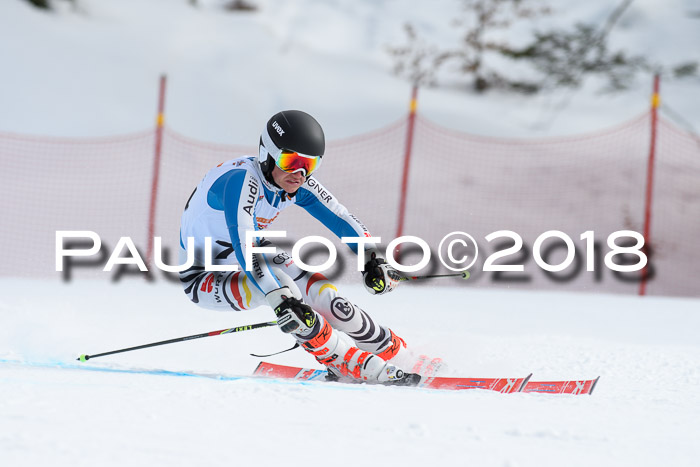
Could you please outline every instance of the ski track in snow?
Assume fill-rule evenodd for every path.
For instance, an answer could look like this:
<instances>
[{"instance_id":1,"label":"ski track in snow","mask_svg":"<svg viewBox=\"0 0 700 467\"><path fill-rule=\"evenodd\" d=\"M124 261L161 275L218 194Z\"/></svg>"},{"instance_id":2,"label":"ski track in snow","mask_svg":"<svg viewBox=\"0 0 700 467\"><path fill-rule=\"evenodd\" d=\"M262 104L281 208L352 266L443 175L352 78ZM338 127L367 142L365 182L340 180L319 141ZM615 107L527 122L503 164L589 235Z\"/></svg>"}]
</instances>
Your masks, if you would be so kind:
<instances>
[{"instance_id":1,"label":"ski track in snow","mask_svg":"<svg viewBox=\"0 0 700 467\"><path fill-rule=\"evenodd\" d=\"M694 331L700 329L699 300L484 290L468 287L404 287L385 297L371 297L358 285L344 285L343 292L405 338L415 352L444 357L449 366L446 374L468 376L523 376L533 371L535 380L602 377L592 396L529 394L505 395L477 390L450 392L425 389L268 380L249 377L259 360L247 354L282 349L291 339L273 328L207 338L99 358L83 363L74 361L78 356L270 319L269 309L242 313L218 313L200 309L188 302L177 286L87 281L66 285L55 282L3 279L0 288L0 464L16 466L45 465L277 465L304 465L319 456L335 466L400 462L404 465L434 464L437 458L458 465L501 466L582 465L695 465L700 427L700 347ZM280 363L319 367L308 354L298 350L266 359ZM206 375L202 377L177 376L182 372Z\"/></svg>"}]
</instances>

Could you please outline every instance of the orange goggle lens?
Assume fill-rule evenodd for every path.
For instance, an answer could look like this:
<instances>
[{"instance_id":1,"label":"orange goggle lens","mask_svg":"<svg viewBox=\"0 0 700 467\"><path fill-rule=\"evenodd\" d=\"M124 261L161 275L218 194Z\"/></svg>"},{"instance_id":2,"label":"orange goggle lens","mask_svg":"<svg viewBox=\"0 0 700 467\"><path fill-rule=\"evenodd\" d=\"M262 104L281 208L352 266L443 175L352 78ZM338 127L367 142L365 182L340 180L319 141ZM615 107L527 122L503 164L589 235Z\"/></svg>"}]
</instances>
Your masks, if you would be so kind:
<instances>
[{"instance_id":1,"label":"orange goggle lens","mask_svg":"<svg viewBox=\"0 0 700 467\"><path fill-rule=\"evenodd\" d=\"M321 162L321 156L310 156L288 151L283 151L278 157L275 164L282 170L288 173L294 173L303 170L307 177L319 167Z\"/></svg>"}]
</instances>

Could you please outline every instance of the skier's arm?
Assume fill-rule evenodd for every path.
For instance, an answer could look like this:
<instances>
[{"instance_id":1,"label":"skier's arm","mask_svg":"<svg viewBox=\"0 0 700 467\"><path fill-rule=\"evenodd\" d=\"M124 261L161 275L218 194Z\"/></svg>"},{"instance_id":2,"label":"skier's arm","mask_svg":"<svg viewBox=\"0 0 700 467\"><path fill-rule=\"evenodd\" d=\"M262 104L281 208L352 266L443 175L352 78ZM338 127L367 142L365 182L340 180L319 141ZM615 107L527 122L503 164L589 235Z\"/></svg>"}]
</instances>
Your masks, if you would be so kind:
<instances>
[{"instance_id":1,"label":"skier's arm","mask_svg":"<svg viewBox=\"0 0 700 467\"><path fill-rule=\"evenodd\" d=\"M339 238L344 237L371 237L367 228L354 216L326 189L314 177L310 177L307 181L297 192L294 203L303 208L330 230ZM358 244L347 244L356 254L358 250ZM369 251L369 245L365 248Z\"/></svg>"},{"instance_id":2,"label":"skier's arm","mask_svg":"<svg viewBox=\"0 0 700 467\"><path fill-rule=\"evenodd\" d=\"M262 254L254 254L251 271L247 271L246 252L250 245L245 245L246 231L254 231L258 230L255 214L255 205L257 204L262 187L260 181L249 172L244 170L235 170L227 174L228 178L220 181L223 187L213 186L209 194L213 198L210 202L216 202L219 196L221 197L227 226L237 261L248 277L255 285L259 289L266 294L281 287L280 283Z\"/></svg>"},{"instance_id":3,"label":"skier's arm","mask_svg":"<svg viewBox=\"0 0 700 467\"><path fill-rule=\"evenodd\" d=\"M307 181L298 191L296 197L296 204L302 207L314 217L322 223L338 237L370 237L368 229L354 216L327 190L314 178L310 177ZM365 258L366 262L363 272L363 282L367 291L373 294L382 294L390 292L400 284L400 275L392 266L388 265L376 247L369 245L365 247ZM356 254L358 251L358 244L347 244Z\"/></svg>"}]
</instances>

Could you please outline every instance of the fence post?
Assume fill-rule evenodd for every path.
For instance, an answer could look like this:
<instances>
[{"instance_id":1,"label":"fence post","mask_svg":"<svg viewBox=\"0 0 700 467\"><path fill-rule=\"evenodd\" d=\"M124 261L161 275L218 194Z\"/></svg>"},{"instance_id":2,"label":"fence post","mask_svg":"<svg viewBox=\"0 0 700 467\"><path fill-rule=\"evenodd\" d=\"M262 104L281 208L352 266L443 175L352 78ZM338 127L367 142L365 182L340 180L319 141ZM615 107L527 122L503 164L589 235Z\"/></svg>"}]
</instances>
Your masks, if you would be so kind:
<instances>
[{"instance_id":1,"label":"fence post","mask_svg":"<svg viewBox=\"0 0 700 467\"><path fill-rule=\"evenodd\" d=\"M159 87L158 112L156 122L155 141L150 204L149 210L148 225L147 250L145 262L150 272L150 267L152 263L154 242L154 235L157 199L161 159L162 143L164 123L165 91L166 93L167 76L163 74L160 78Z\"/></svg>"},{"instance_id":2,"label":"fence post","mask_svg":"<svg viewBox=\"0 0 700 467\"><path fill-rule=\"evenodd\" d=\"M651 105L651 121L650 146L647 170L644 223L644 230L643 234L645 243L643 250L647 255L649 252L650 240L651 216L653 196L653 182L657 135L658 117L658 109L660 102L659 87L660 89L660 77L658 73L654 77L653 91ZM641 272L641 278L639 292L640 297L646 295L646 289L648 273L648 269L646 265Z\"/></svg>"},{"instance_id":3,"label":"fence post","mask_svg":"<svg viewBox=\"0 0 700 467\"><path fill-rule=\"evenodd\" d=\"M405 218L406 202L407 198L410 168L416 112L417 106L417 99L418 87L415 83L412 89L412 94L408 119L407 134L405 148L404 160L398 214L397 229L395 238L402 236L403 232ZM400 253L401 243L397 247L394 255L397 261L400 261Z\"/></svg>"}]
</instances>

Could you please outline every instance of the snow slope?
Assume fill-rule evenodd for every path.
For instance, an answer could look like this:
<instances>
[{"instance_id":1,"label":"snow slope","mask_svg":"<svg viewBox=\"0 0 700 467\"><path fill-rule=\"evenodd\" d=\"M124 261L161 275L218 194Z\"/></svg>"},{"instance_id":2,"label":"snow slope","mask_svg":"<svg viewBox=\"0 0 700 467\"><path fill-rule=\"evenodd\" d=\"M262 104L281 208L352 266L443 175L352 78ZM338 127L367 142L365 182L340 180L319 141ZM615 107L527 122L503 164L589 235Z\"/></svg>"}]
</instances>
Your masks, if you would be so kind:
<instances>
[{"instance_id":1,"label":"snow slope","mask_svg":"<svg viewBox=\"0 0 700 467\"><path fill-rule=\"evenodd\" d=\"M495 466L599 465L634 466L696 466L700 428L700 356L698 300L480 290L454 287L403 287L386 297L371 297L359 287L345 287L345 292L374 316L398 331L415 351L443 357L449 363L449 373L474 376L523 376L532 371L538 380L602 377L592 396L504 395L475 390L451 393L422 389L283 382L244 378L228 380L68 369L78 356L271 319L270 310L225 314L199 309L187 301L177 286L128 283L117 285L86 281L70 285L22 280L2 280L0 291L0 464L16 466L143 465L306 465L310 462L328 462L334 465L433 464ZM154 369L233 375L250 375L259 360L247 354L273 352L291 344L291 338L272 328L175 344L94 359L81 365L91 368ZM318 365L300 349L267 360L288 364Z\"/></svg>"}]
</instances>

